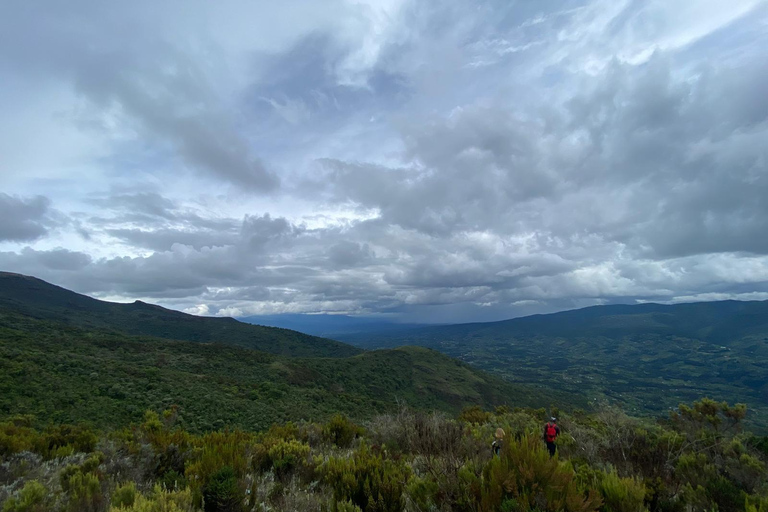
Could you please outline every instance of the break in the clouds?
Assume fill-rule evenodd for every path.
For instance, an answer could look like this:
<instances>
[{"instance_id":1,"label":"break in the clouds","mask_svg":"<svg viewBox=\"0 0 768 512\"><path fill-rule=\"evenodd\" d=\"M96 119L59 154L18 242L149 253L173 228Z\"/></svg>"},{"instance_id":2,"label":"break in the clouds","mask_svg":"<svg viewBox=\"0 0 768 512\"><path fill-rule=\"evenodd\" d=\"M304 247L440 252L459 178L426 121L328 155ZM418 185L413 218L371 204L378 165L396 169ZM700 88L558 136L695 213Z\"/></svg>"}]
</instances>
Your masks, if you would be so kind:
<instances>
[{"instance_id":1,"label":"break in the clouds","mask_svg":"<svg viewBox=\"0 0 768 512\"><path fill-rule=\"evenodd\" d=\"M35 275L75 290L111 300L145 299L199 314L311 313L386 314L410 321L488 320L600 303L768 298L768 2L764 0L704 1L561 0L556 2L418 2L411 0L256 2L136 2L107 5L98 1L26 2L11 0L0 9L0 269Z\"/></svg>"}]
</instances>

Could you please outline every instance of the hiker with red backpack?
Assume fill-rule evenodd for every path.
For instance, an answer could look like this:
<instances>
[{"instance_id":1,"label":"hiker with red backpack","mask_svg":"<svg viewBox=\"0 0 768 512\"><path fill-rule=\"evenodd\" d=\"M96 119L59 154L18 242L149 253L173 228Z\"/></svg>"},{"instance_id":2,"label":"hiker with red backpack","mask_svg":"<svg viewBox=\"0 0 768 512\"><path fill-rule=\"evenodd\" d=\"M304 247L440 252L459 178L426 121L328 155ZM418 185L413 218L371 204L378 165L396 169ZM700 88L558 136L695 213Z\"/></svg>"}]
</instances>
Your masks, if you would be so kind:
<instances>
[{"instance_id":1,"label":"hiker with red backpack","mask_svg":"<svg viewBox=\"0 0 768 512\"><path fill-rule=\"evenodd\" d=\"M556 450L556 446L555 441L557 437L560 433L560 427L556 424L557 420L555 417L551 417L549 422L546 423L544 427L544 439L547 445L547 448L551 457L555 455Z\"/></svg>"}]
</instances>

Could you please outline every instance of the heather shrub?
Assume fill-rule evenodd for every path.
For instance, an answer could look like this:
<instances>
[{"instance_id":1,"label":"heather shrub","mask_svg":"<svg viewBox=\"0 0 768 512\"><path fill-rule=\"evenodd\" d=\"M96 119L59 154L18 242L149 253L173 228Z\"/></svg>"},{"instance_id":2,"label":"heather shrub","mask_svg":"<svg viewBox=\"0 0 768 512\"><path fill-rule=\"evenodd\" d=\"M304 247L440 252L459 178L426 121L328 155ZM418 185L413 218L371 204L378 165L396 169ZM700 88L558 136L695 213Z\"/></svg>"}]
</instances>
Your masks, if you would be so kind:
<instances>
[{"instance_id":1,"label":"heather shrub","mask_svg":"<svg viewBox=\"0 0 768 512\"><path fill-rule=\"evenodd\" d=\"M407 498L413 505L416 510L433 510L437 509L440 498L438 497L440 490L440 485L431 478L425 477L412 477L409 481L407 486L406 493Z\"/></svg>"},{"instance_id":2,"label":"heather shrub","mask_svg":"<svg viewBox=\"0 0 768 512\"><path fill-rule=\"evenodd\" d=\"M185 476L188 481L193 494L195 506L202 506L203 491L208 485L212 477L226 467L230 468L235 479L239 481L245 474L249 467L249 455L252 450L253 436L239 431L233 432L213 432L205 435L198 441L199 446L190 457L185 472ZM218 478L223 475L219 473Z\"/></svg>"},{"instance_id":3,"label":"heather shrub","mask_svg":"<svg viewBox=\"0 0 768 512\"><path fill-rule=\"evenodd\" d=\"M117 487L113 493L111 502L112 508L119 507L132 507L138 494L135 483L133 482L128 482Z\"/></svg>"},{"instance_id":4,"label":"heather shrub","mask_svg":"<svg viewBox=\"0 0 768 512\"><path fill-rule=\"evenodd\" d=\"M346 501L342 502L335 502L332 506L332 510L335 512L363 512L361 508L350 501Z\"/></svg>"},{"instance_id":5,"label":"heather shrub","mask_svg":"<svg viewBox=\"0 0 768 512\"><path fill-rule=\"evenodd\" d=\"M231 466L226 466L211 475L202 490L204 509L205 512L239 512L242 508L243 495L239 487L237 477Z\"/></svg>"},{"instance_id":6,"label":"heather shrub","mask_svg":"<svg viewBox=\"0 0 768 512\"><path fill-rule=\"evenodd\" d=\"M511 510L585 511L596 511L602 502L596 492L590 490L586 495L581 492L574 478L575 474L571 466L551 457L538 439L525 436L519 441L505 443L500 456L492 458L484 467L480 504L480 509L488 512L499 510L503 505Z\"/></svg>"},{"instance_id":7,"label":"heather shrub","mask_svg":"<svg viewBox=\"0 0 768 512\"><path fill-rule=\"evenodd\" d=\"M6 421L0 423L0 456L4 457L24 451L33 451L34 447L37 443L38 434L32 427L33 416L25 415L19 415L13 417Z\"/></svg>"},{"instance_id":8,"label":"heather shrub","mask_svg":"<svg viewBox=\"0 0 768 512\"><path fill-rule=\"evenodd\" d=\"M91 455L81 465L69 465L62 471L59 477L61 487L67 497L67 510L74 512L96 512L102 510L105 505L106 501L102 488L102 474L98 469L103 460L103 454L98 452Z\"/></svg>"},{"instance_id":9,"label":"heather shrub","mask_svg":"<svg viewBox=\"0 0 768 512\"><path fill-rule=\"evenodd\" d=\"M265 472L274 469L276 473L280 473L284 474L288 473L294 468L305 463L310 451L310 446L295 439L282 439L269 436L264 438L254 446L253 461L253 467L256 471Z\"/></svg>"},{"instance_id":10,"label":"heather shrub","mask_svg":"<svg viewBox=\"0 0 768 512\"><path fill-rule=\"evenodd\" d=\"M141 494L136 494L134 500L130 505L126 504L113 504L108 511L112 512L192 512L196 510L193 506L192 501L192 494L189 488L179 491L168 491L164 490L158 486L155 487L148 497Z\"/></svg>"},{"instance_id":11,"label":"heather shrub","mask_svg":"<svg viewBox=\"0 0 768 512\"><path fill-rule=\"evenodd\" d=\"M37 438L36 442L35 451L47 458L62 457L81 452L86 453L92 452L95 449L98 439L97 435L89 429L81 426L64 425L50 426Z\"/></svg>"},{"instance_id":12,"label":"heather shrub","mask_svg":"<svg viewBox=\"0 0 768 512\"><path fill-rule=\"evenodd\" d=\"M480 406L474 405L476 406L470 406L463 409L459 416L459 420L472 424L482 424L487 423L491 420L493 415L489 412L484 411Z\"/></svg>"},{"instance_id":13,"label":"heather shrub","mask_svg":"<svg viewBox=\"0 0 768 512\"><path fill-rule=\"evenodd\" d=\"M74 472L66 481L66 491L69 498L67 510L74 512L96 512L101 510L105 502L101 486L101 482L96 474L88 472Z\"/></svg>"},{"instance_id":14,"label":"heather shrub","mask_svg":"<svg viewBox=\"0 0 768 512\"><path fill-rule=\"evenodd\" d=\"M332 490L335 503L350 501L367 512L400 512L404 505L403 493L410 471L403 463L385 459L375 454L363 443L351 458L332 457L321 466L320 471L324 481Z\"/></svg>"},{"instance_id":15,"label":"heather shrub","mask_svg":"<svg viewBox=\"0 0 768 512\"><path fill-rule=\"evenodd\" d=\"M341 448L347 448L351 446L353 440L364 432L362 428L351 421L344 415L337 414L333 416L329 422L323 428L322 433L324 440L332 444Z\"/></svg>"},{"instance_id":16,"label":"heather shrub","mask_svg":"<svg viewBox=\"0 0 768 512\"><path fill-rule=\"evenodd\" d=\"M269 448L267 455L272 467L279 479L284 477L292 472L295 467L306 464L310 449L308 445L295 440L281 441Z\"/></svg>"},{"instance_id":17,"label":"heather shrub","mask_svg":"<svg viewBox=\"0 0 768 512\"><path fill-rule=\"evenodd\" d=\"M768 512L768 497L754 496L746 498L745 508L745 512Z\"/></svg>"},{"instance_id":18,"label":"heather shrub","mask_svg":"<svg viewBox=\"0 0 768 512\"><path fill-rule=\"evenodd\" d=\"M598 487L603 501L602 511L607 512L641 512L647 510L644 504L646 493L646 489L643 483L637 479L633 478L621 478L614 472L603 473Z\"/></svg>"},{"instance_id":19,"label":"heather shrub","mask_svg":"<svg viewBox=\"0 0 768 512\"><path fill-rule=\"evenodd\" d=\"M17 496L10 497L3 506L2 512L46 512L50 510L48 492L44 486L36 480L27 481L23 488L19 491Z\"/></svg>"}]
</instances>

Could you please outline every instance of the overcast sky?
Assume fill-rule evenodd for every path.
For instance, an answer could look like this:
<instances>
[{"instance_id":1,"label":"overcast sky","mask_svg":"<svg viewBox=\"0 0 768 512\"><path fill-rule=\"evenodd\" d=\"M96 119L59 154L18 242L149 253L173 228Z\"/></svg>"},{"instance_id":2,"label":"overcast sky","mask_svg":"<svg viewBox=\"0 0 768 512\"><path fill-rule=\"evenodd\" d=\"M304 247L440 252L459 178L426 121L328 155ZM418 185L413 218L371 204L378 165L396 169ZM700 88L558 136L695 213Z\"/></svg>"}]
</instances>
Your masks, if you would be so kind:
<instances>
[{"instance_id":1,"label":"overcast sky","mask_svg":"<svg viewBox=\"0 0 768 512\"><path fill-rule=\"evenodd\" d=\"M28 274L101 299L123 301L139 299L197 314L240 316L281 312L383 314L405 321L452 322L492 320L596 304L768 298L768 0L581 0L470 2L465 0L125 1L82 0L58 1L5 0L0 5L0 269Z\"/></svg>"}]
</instances>

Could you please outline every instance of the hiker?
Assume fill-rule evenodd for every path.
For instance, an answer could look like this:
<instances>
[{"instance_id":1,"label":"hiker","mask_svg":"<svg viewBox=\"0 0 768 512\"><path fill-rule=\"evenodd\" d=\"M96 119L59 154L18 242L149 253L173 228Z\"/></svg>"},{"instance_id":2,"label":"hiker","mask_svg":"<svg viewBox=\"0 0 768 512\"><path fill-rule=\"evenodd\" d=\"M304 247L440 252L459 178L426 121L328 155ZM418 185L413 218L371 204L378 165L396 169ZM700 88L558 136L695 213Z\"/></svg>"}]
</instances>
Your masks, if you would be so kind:
<instances>
[{"instance_id":1,"label":"hiker","mask_svg":"<svg viewBox=\"0 0 768 512\"><path fill-rule=\"evenodd\" d=\"M555 455L556 450L556 446L555 441L557 437L560 433L560 427L556 424L557 420L555 417L551 417L549 422L544 426L544 439L547 445L547 448L551 458Z\"/></svg>"},{"instance_id":2,"label":"hiker","mask_svg":"<svg viewBox=\"0 0 768 512\"><path fill-rule=\"evenodd\" d=\"M495 434L495 439L492 444L492 451L495 456L499 456L503 446L503 442L505 434L504 430L501 428L497 428Z\"/></svg>"}]
</instances>

